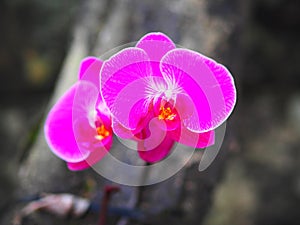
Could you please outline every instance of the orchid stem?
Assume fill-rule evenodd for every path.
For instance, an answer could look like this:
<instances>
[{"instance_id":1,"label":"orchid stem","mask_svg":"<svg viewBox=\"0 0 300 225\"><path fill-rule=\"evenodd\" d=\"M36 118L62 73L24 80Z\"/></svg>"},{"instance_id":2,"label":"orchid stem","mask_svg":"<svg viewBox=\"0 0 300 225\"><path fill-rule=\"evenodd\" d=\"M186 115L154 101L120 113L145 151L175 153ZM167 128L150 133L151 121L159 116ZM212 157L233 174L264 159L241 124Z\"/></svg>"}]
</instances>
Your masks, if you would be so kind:
<instances>
[{"instance_id":1,"label":"orchid stem","mask_svg":"<svg viewBox=\"0 0 300 225\"><path fill-rule=\"evenodd\" d=\"M112 194L121 190L120 189L118 186L106 186L104 189L104 195L102 200L99 214L100 214L98 225L106 225L106 221L108 210L108 204Z\"/></svg>"}]
</instances>

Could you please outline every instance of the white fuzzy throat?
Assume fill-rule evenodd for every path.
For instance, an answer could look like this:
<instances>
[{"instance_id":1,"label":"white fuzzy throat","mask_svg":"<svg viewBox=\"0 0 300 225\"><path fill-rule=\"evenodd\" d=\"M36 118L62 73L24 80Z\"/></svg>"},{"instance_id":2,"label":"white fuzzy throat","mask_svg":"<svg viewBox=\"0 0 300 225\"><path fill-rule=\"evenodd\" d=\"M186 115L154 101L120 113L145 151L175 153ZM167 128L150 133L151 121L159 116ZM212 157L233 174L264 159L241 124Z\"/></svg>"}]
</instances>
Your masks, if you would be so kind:
<instances>
[{"instance_id":1,"label":"white fuzzy throat","mask_svg":"<svg viewBox=\"0 0 300 225\"><path fill-rule=\"evenodd\" d=\"M177 94L182 93L182 88L179 86L178 81L176 81L174 76L164 76L164 79L160 77L150 76L146 81L147 83L145 93L146 100L145 105L148 106L152 101L152 103L156 103L159 98L163 99L169 102L171 101L174 102L174 106L175 106Z\"/></svg>"}]
</instances>

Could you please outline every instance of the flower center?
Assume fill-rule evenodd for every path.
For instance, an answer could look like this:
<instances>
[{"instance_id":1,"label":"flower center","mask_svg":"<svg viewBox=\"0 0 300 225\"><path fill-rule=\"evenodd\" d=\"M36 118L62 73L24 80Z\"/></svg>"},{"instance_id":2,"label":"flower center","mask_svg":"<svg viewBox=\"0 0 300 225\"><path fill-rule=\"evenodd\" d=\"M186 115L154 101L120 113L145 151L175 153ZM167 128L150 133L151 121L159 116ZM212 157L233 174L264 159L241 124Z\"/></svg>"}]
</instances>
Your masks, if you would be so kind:
<instances>
[{"instance_id":1,"label":"flower center","mask_svg":"<svg viewBox=\"0 0 300 225\"><path fill-rule=\"evenodd\" d=\"M166 107L166 108L163 106L161 106L159 110L159 113L158 118L161 120L171 120L171 121L175 119L176 115L176 113L174 113L170 107Z\"/></svg>"},{"instance_id":2,"label":"flower center","mask_svg":"<svg viewBox=\"0 0 300 225\"><path fill-rule=\"evenodd\" d=\"M102 123L100 126L99 124L96 128L97 136L96 134L95 138L101 141L102 140L108 136L110 135L110 133L105 127Z\"/></svg>"}]
</instances>

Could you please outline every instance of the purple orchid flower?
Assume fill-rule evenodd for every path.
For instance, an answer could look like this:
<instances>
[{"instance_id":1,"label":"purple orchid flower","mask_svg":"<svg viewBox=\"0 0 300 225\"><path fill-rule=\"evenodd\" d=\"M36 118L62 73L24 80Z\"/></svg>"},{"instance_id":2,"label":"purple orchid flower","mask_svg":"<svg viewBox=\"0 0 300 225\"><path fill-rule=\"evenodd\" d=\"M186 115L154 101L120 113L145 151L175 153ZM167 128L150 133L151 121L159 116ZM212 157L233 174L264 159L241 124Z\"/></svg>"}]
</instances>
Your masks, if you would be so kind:
<instances>
[{"instance_id":1,"label":"purple orchid flower","mask_svg":"<svg viewBox=\"0 0 300 225\"><path fill-rule=\"evenodd\" d=\"M170 38L161 33L150 33L141 38L135 47L127 48L119 52L104 62L100 74L100 91L104 101L112 115L112 127L116 135L122 138L130 138L138 141L138 151L141 158L148 162L153 163L166 158L175 142L198 148L204 148L214 144L214 130L226 120L233 110L236 100L236 91L233 78L229 71L222 65L207 57L195 51L176 47Z\"/></svg>"},{"instance_id":2,"label":"purple orchid flower","mask_svg":"<svg viewBox=\"0 0 300 225\"><path fill-rule=\"evenodd\" d=\"M52 108L49 113L45 123L44 129L47 142L54 154L67 162L67 165L70 170L82 170L88 168L102 159L109 150L112 144L112 132L110 114L103 101L99 93L99 72L102 66L102 62L96 58L89 57L82 61L79 72L79 79L57 102Z\"/></svg>"}]
</instances>

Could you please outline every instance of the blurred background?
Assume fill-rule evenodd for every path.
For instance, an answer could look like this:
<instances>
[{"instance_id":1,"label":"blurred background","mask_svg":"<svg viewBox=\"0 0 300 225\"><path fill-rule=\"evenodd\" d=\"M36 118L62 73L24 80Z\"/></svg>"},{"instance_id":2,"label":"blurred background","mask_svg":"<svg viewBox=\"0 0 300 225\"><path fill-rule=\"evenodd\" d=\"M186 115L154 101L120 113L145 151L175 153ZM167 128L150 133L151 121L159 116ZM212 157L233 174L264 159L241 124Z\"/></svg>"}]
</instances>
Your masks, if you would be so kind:
<instances>
[{"instance_id":1,"label":"blurred background","mask_svg":"<svg viewBox=\"0 0 300 225\"><path fill-rule=\"evenodd\" d=\"M217 0L213 1L203 0L146 1L130 0L77 0L53 1L31 0L0 0L0 161L0 223L7 224L11 219L5 215L16 213L16 194L20 188L21 165L27 160L36 141L53 92L66 75L65 68L69 65L67 61L76 51L78 43L84 44L83 56L90 54L98 56L105 53L109 48L137 40L146 33L152 31L160 31L165 33L176 43L185 47L194 49L214 58L228 67L235 79L238 92L237 106L229 120L225 142L220 155L209 169L202 174L198 173L197 166L189 168L196 171L187 174L182 183L183 191L179 195L175 213L168 211L155 220L146 222L135 222L134 224L170 224L239 225L297 225L300 220L300 80L300 2L296 0ZM82 224L86 222L83 217L80 223L75 220L58 220L54 224ZM71 178L78 185L86 177L88 173L82 172L80 178ZM35 222L33 218L27 224L52 224L49 222ZM75 194L77 189L72 186Z\"/></svg>"}]
</instances>

